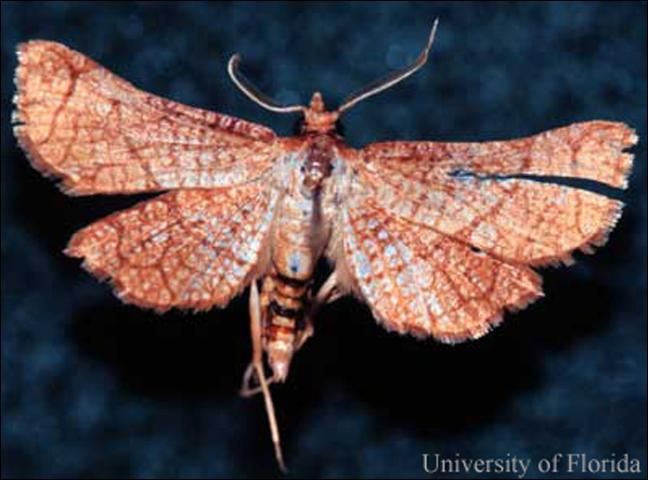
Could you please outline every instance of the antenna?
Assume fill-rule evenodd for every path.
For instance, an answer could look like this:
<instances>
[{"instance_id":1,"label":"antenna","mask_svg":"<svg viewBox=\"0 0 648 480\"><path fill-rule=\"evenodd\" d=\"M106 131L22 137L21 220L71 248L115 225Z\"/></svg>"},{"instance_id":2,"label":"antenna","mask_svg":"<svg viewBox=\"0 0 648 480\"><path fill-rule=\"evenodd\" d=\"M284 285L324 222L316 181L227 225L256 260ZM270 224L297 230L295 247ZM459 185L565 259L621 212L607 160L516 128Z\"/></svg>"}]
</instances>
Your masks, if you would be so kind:
<instances>
[{"instance_id":1,"label":"antenna","mask_svg":"<svg viewBox=\"0 0 648 480\"><path fill-rule=\"evenodd\" d=\"M262 107L273 112L282 113L303 112L307 109L302 105L298 105L284 106L279 104L262 93L240 72L239 67L241 56L237 53L231 57L228 63L228 74L237 87L249 98Z\"/></svg>"},{"instance_id":2,"label":"antenna","mask_svg":"<svg viewBox=\"0 0 648 480\"><path fill-rule=\"evenodd\" d=\"M439 20L437 17L434 22L426 45L414 62L410 65L394 72L371 83L360 90L350 95L341 105L337 111L341 113L347 110L363 100L379 93L389 88L410 76L420 69L427 61L434 40Z\"/></svg>"}]
</instances>

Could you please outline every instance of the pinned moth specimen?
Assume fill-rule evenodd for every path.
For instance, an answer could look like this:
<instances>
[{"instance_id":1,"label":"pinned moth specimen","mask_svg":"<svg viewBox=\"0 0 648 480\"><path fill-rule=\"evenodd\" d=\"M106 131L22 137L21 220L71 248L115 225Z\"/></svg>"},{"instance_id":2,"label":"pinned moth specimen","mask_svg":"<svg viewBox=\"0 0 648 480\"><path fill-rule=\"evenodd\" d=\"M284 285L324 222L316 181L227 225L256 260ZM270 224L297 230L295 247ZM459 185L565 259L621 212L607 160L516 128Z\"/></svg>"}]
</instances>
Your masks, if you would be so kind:
<instances>
[{"instance_id":1,"label":"pinned moth specimen","mask_svg":"<svg viewBox=\"0 0 648 480\"><path fill-rule=\"evenodd\" d=\"M587 179L626 189L633 156L623 151L638 141L633 130L621 122L587 121L516 140L475 143L453 143L426 141L386 141L357 149L347 146L335 126L342 114L357 103L400 82L425 65L436 31L436 21L426 45L414 63L353 95L334 110L328 110L319 92L313 95L309 105L282 106L259 93L239 72L240 56L234 55L227 66L232 81L252 100L272 112L301 114L300 134L282 138L268 128L226 115L191 107L141 91L83 55L55 42L36 40L19 45L14 133L35 169L61 180L62 191L70 195L162 193L158 196L103 218L75 233L64 253L83 259L83 267L99 278L112 280L117 296L126 302L163 312L172 308L202 310L224 306L249 286L249 314L253 354L240 391L244 396L263 393L278 463L284 467L269 384L285 382L294 353L313 335L313 319L321 306L349 293L367 303L378 322L389 330L450 343L479 338L500 322L504 311L519 310L542 295L541 279L533 267L570 261L572 252L602 245L621 214L622 202L588 191L550 181L559 177ZM322 285L314 286L313 273L321 256L331 261L332 272Z\"/></svg>"}]
</instances>

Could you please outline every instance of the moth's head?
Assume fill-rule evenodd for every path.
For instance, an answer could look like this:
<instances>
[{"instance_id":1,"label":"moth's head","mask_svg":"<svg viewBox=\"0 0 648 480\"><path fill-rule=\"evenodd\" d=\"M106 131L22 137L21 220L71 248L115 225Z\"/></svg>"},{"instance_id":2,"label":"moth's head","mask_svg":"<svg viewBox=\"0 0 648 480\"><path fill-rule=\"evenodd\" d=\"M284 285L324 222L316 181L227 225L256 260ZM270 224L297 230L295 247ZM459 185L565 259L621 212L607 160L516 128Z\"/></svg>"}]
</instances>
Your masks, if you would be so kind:
<instances>
[{"instance_id":1,"label":"moth's head","mask_svg":"<svg viewBox=\"0 0 648 480\"><path fill-rule=\"evenodd\" d=\"M315 92L312 97L309 106L299 105L291 105L287 106L281 105L264 95L257 89L241 74L239 69L240 55L236 54L231 57L228 66L228 72L232 80L242 92L262 107L278 113L286 113L299 112L303 114L303 119L300 123L300 133L334 133L341 114L361 101L393 86L417 71L426 63L435 35L438 24L438 17L434 22L426 45L417 58L411 65L398 70L350 95L336 110L327 111L322 96L319 92Z\"/></svg>"},{"instance_id":2,"label":"moth's head","mask_svg":"<svg viewBox=\"0 0 648 480\"><path fill-rule=\"evenodd\" d=\"M302 133L333 133L336 129L336 123L340 115L339 111L327 111L321 93L315 91L308 107L304 109L303 114Z\"/></svg>"}]
</instances>

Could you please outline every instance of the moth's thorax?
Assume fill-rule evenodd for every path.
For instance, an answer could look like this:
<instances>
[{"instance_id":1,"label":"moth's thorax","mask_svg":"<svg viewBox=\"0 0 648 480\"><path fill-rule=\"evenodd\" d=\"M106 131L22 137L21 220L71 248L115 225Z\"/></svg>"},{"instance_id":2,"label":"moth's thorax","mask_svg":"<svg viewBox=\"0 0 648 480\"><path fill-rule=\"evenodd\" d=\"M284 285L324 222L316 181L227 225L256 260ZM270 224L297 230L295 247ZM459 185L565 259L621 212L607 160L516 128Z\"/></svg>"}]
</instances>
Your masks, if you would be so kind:
<instances>
[{"instance_id":1,"label":"moth's thorax","mask_svg":"<svg viewBox=\"0 0 648 480\"><path fill-rule=\"evenodd\" d=\"M317 190L321 189L324 180L331 175L333 161L335 140L329 135L314 135L311 142L305 153L303 162L300 168L303 174L302 184L304 193L308 196L312 196Z\"/></svg>"}]
</instances>

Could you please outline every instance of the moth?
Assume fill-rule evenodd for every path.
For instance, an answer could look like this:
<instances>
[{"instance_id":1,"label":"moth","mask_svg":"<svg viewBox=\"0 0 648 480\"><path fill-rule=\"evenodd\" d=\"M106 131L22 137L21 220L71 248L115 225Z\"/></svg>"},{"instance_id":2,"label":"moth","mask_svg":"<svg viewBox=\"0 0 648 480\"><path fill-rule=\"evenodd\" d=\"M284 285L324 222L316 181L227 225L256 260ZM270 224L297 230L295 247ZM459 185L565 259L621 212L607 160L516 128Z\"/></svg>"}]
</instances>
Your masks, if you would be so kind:
<instances>
[{"instance_id":1,"label":"moth","mask_svg":"<svg viewBox=\"0 0 648 480\"><path fill-rule=\"evenodd\" d=\"M161 312L174 308L200 310L225 306L248 286L252 358L243 378L242 395L263 394L278 465L285 469L269 385L286 381L293 356L313 334L313 320L321 306L349 293L367 303L378 322L388 330L449 343L479 338L501 322L503 312L518 310L542 296L541 279L533 267L570 262L572 252L603 245L621 213L622 203L606 196L550 181L562 177L586 179L625 189L633 155L623 152L639 140L635 132L622 122L587 121L516 140L469 143L418 141L386 141L356 149L346 145L336 126L342 114L361 101L391 87L419 70L427 61L437 27L435 22L424 49L412 64L351 95L335 110L327 110L321 94L316 91L308 105L282 105L261 94L239 71L240 55L231 56L227 69L234 84L253 101L272 112L300 114L300 134L282 138L268 128L227 115L191 107L141 91L82 54L55 42L36 40L19 45L13 132L32 164L40 173L60 179L63 192L70 195L125 194L160 192L158 196L103 218L75 233L64 253L83 259L83 267L98 278L110 279L120 300ZM320 285L314 285L313 274L321 256L329 260L333 273Z\"/></svg>"}]
</instances>

